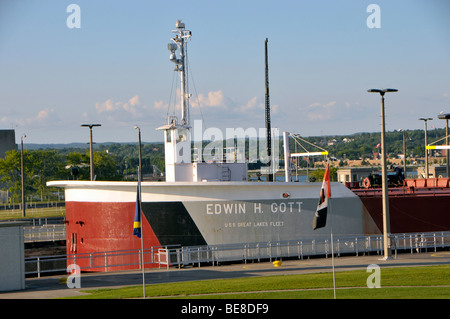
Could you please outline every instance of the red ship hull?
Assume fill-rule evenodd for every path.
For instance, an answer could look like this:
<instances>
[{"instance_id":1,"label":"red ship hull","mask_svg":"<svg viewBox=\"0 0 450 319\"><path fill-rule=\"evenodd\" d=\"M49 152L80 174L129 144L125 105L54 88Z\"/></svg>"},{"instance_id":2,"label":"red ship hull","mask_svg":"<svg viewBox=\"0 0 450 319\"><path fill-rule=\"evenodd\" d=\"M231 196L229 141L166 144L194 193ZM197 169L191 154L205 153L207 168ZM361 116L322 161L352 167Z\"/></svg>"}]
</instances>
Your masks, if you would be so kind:
<instances>
[{"instance_id":1,"label":"red ship hull","mask_svg":"<svg viewBox=\"0 0 450 319\"><path fill-rule=\"evenodd\" d=\"M69 259L68 264L75 263L82 269L86 269L90 271L104 271L112 266L114 271L138 268L140 255L138 253L130 255L130 250L137 251L141 249L141 239L132 234L132 221L134 220L135 202L116 202L112 203L104 202L69 202L66 203L66 227L67 241L66 248L68 256L77 256L70 260ZM144 247L156 247L161 245L147 220L143 216L143 235ZM106 257L115 260L106 260L100 256L95 255L99 251L103 253L108 252L116 252ZM145 256L146 267L157 267L157 265L151 262L151 256ZM131 264L135 265L130 267Z\"/></svg>"},{"instance_id":2,"label":"red ship hull","mask_svg":"<svg viewBox=\"0 0 450 319\"><path fill-rule=\"evenodd\" d=\"M390 226L391 233L427 232L442 231L446 231L450 230L450 189L449 184L450 180L446 178L440 179L427 179L407 180L407 186L396 188L389 188L389 204ZM383 229L382 214L382 194L381 189L352 189L353 192L359 196L365 208L372 218L380 230Z\"/></svg>"}]
</instances>

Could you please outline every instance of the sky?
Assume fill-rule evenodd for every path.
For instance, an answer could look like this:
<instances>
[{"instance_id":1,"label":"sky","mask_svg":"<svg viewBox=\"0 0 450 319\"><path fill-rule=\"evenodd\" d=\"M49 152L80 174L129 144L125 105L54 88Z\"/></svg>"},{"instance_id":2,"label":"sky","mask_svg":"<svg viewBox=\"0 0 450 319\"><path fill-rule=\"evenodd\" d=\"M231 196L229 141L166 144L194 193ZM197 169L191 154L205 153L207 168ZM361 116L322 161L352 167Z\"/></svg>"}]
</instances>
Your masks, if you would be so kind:
<instances>
[{"instance_id":1,"label":"sky","mask_svg":"<svg viewBox=\"0 0 450 319\"><path fill-rule=\"evenodd\" d=\"M161 142L164 134L154 128L165 124L174 107L177 89L173 86L174 64L169 61L168 45L177 20L181 19L192 33L188 46L190 72L191 120L202 119L204 128L264 128L265 79L264 74L264 42L268 37L271 127L305 136L338 135L380 131L380 95L366 92L372 88L396 88L399 92L385 94L386 130L424 128L420 117L431 117L428 128L445 128L445 121L436 119L439 112L450 113L450 2L446 0L413 1L389 0L291 1L245 0L210 1L202 0L185 1L29 0L0 0L0 129L15 129L17 142L26 134L25 143L68 143L89 141L89 130L79 125L87 123L100 123L93 132L95 142L137 142L138 136L135 125L140 126L143 142ZM79 19L74 19L71 3L79 6ZM371 9L371 4L377 5L377 10ZM78 21L79 27L69 27Z\"/></svg>"}]
</instances>

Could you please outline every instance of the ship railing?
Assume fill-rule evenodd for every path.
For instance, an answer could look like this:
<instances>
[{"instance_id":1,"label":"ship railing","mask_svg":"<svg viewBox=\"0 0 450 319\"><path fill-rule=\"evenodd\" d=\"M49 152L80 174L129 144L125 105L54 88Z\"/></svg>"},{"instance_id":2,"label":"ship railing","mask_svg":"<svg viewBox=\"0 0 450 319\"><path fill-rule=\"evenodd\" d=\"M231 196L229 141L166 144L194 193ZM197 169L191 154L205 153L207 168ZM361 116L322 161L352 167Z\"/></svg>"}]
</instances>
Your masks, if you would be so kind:
<instances>
[{"instance_id":1,"label":"ship railing","mask_svg":"<svg viewBox=\"0 0 450 319\"><path fill-rule=\"evenodd\" d=\"M91 272L104 272L128 269L142 269L142 264L145 267L155 267L165 264L171 264L172 262L168 263L164 254L165 250L180 246L175 246L153 247L142 249L130 250L106 251L102 252L82 253L71 254L33 257L29 257L25 258L25 275L39 277L43 274L48 273L57 273L66 272L69 265L73 264L78 266L80 271Z\"/></svg>"},{"instance_id":2,"label":"ship railing","mask_svg":"<svg viewBox=\"0 0 450 319\"><path fill-rule=\"evenodd\" d=\"M285 258L293 258L302 259L314 256L329 258L331 254L331 243L335 256L350 255L366 255L371 254L384 255L384 240L383 235L379 235L343 236L334 236L333 244L330 237L320 237L312 239L231 244L223 245L187 246L182 247L178 245L152 247L143 249L99 252L91 253L33 257L25 258L25 275L41 277L41 274L50 273L66 272L69 265L75 264L83 271L91 271L104 272L128 269L141 269L142 264L146 267L158 268L181 267L187 265L194 265L199 267L205 264L215 266L221 263L238 262L242 263L281 260ZM436 251L450 247L450 231L442 232L390 234L392 253L396 258L398 252L413 253Z\"/></svg>"},{"instance_id":3,"label":"ship railing","mask_svg":"<svg viewBox=\"0 0 450 319\"><path fill-rule=\"evenodd\" d=\"M59 224L46 224L38 226L28 226L24 227L24 243L33 242L40 242L49 241L47 242L56 241L62 241L66 240L66 232L65 225Z\"/></svg>"},{"instance_id":4,"label":"ship railing","mask_svg":"<svg viewBox=\"0 0 450 319\"><path fill-rule=\"evenodd\" d=\"M254 261L269 260L270 262L284 258L295 258L302 259L312 256L323 256L327 258L331 257L331 238L324 237L307 240L299 240L268 242L244 243L221 245L193 246L165 249L166 261L161 264L169 268L169 260L171 265L180 267L188 264L200 266L204 264L218 265L220 263L241 261L245 263ZM433 232L435 233L390 234L391 248L396 258L398 251L422 252L450 247L450 232ZM368 235L366 236L336 236L333 241L333 249L335 256L350 255L384 254L384 240L383 235Z\"/></svg>"},{"instance_id":5,"label":"ship railing","mask_svg":"<svg viewBox=\"0 0 450 319\"><path fill-rule=\"evenodd\" d=\"M415 233L395 234L390 236L395 242L396 250L408 250L412 253L416 252L418 253L423 252L427 252L431 251L435 252L439 249L443 249L446 247L450 246L450 232L434 232L430 233Z\"/></svg>"}]
</instances>

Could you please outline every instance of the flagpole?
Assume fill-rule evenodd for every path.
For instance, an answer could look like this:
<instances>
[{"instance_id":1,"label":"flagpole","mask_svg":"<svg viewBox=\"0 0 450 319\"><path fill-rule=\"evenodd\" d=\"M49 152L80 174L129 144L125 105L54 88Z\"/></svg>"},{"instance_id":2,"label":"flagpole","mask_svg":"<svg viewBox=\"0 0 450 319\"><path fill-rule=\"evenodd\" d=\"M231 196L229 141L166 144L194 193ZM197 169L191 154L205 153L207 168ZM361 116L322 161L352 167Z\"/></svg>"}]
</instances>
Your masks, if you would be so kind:
<instances>
[{"instance_id":1,"label":"flagpole","mask_svg":"<svg viewBox=\"0 0 450 319\"><path fill-rule=\"evenodd\" d=\"M333 289L334 299L336 299L336 289L335 270L334 250L333 225L333 220L332 207L331 203L332 203L331 197L329 198L328 199L328 207L330 218L330 230L331 244L332 264L332 269L333 285ZM328 168L329 167L329 163L327 163ZM328 175L329 180L330 179L330 175Z\"/></svg>"},{"instance_id":2,"label":"flagpole","mask_svg":"<svg viewBox=\"0 0 450 319\"><path fill-rule=\"evenodd\" d=\"M139 207L140 213L139 211L140 216L141 228L141 262L142 276L143 296L144 300L146 298L145 289L145 268L144 255L143 234L143 221L141 201L141 168L139 165L138 172L138 179L139 199Z\"/></svg>"},{"instance_id":3,"label":"flagpole","mask_svg":"<svg viewBox=\"0 0 450 319\"><path fill-rule=\"evenodd\" d=\"M334 299L336 299L336 289L335 270L334 250L333 230L333 220L334 220L332 212L332 207L331 202L332 204L331 196L329 199L328 197L328 202L330 214L330 222L331 230L330 228L331 236L331 243L332 263L333 283ZM329 163L326 164L329 165ZM330 187L331 189L331 184Z\"/></svg>"},{"instance_id":4,"label":"flagpole","mask_svg":"<svg viewBox=\"0 0 450 319\"><path fill-rule=\"evenodd\" d=\"M329 198L328 201L331 223L330 221L331 227L331 247L332 261L332 265L333 283L334 299L336 299L336 290L335 271L334 253L334 249L333 230L332 226L333 222L333 217L331 207L331 198Z\"/></svg>"},{"instance_id":5,"label":"flagpole","mask_svg":"<svg viewBox=\"0 0 450 319\"><path fill-rule=\"evenodd\" d=\"M332 225L331 198L331 190L329 168L329 162L327 165L323 179L322 184L319 201L313 221L312 225L314 230L320 228L326 227L326 222L328 211L330 215L330 225L331 245L332 263L333 283L334 299L336 299L335 269L334 258L334 249L333 230Z\"/></svg>"}]
</instances>

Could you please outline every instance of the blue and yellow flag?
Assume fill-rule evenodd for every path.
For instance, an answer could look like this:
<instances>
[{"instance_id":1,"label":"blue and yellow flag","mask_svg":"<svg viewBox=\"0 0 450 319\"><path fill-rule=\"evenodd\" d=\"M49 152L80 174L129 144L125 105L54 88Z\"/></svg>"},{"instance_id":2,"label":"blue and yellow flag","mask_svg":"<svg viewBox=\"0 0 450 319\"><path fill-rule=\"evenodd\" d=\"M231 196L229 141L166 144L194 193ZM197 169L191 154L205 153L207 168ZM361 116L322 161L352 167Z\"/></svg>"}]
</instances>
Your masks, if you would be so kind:
<instances>
[{"instance_id":1,"label":"blue and yellow flag","mask_svg":"<svg viewBox=\"0 0 450 319\"><path fill-rule=\"evenodd\" d=\"M137 237L141 238L142 231L141 226L142 228L141 217L141 206L139 193L139 187L138 185L137 191L137 195L135 209L135 215L133 227L133 235L137 236Z\"/></svg>"}]
</instances>

